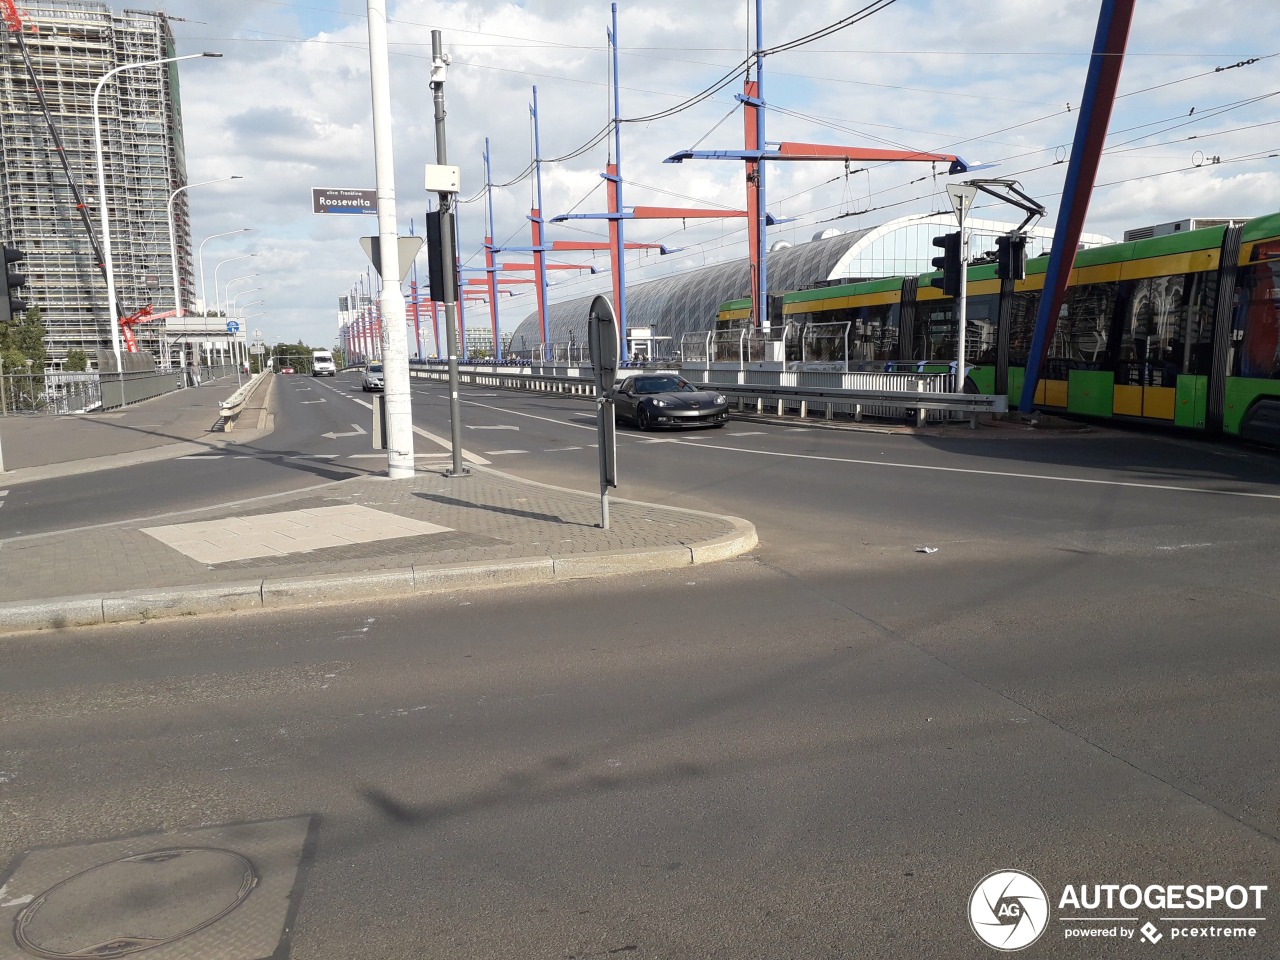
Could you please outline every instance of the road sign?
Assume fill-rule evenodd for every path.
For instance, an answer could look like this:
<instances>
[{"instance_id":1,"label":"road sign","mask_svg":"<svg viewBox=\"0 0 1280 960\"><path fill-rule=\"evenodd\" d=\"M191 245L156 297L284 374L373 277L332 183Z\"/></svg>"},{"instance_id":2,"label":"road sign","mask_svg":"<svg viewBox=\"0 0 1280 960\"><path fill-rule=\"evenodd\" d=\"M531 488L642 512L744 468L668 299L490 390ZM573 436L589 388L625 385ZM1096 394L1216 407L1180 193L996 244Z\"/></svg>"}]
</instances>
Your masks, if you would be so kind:
<instances>
[{"instance_id":1,"label":"road sign","mask_svg":"<svg viewBox=\"0 0 1280 960\"><path fill-rule=\"evenodd\" d=\"M398 240L398 248L400 272L399 281L403 281L409 273L417 254L423 243L423 238L419 236L400 236ZM382 277L380 250L380 237L361 237L359 241L362 248L371 261L376 272Z\"/></svg>"},{"instance_id":2,"label":"road sign","mask_svg":"<svg viewBox=\"0 0 1280 960\"><path fill-rule=\"evenodd\" d=\"M616 456L616 425L614 404L609 395L616 381L619 357L619 345L617 319L612 305L606 297L597 295L592 302L588 318L588 338L590 355L597 388L597 427L599 459L601 507L601 529L609 529L608 487L617 487Z\"/></svg>"},{"instance_id":3,"label":"road sign","mask_svg":"<svg viewBox=\"0 0 1280 960\"><path fill-rule=\"evenodd\" d=\"M596 380L598 394L602 396L613 388L617 377L619 346L617 322L613 306L605 296L596 296L591 304L588 321L588 336L591 361Z\"/></svg>"},{"instance_id":4,"label":"road sign","mask_svg":"<svg viewBox=\"0 0 1280 960\"><path fill-rule=\"evenodd\" d=\"M343 188L312 188L313 214L376 214L376 189Z\"/></svg>"},{"instance_id":5,"label":"road sign","mask_svg":"<svg viewBox=\"0 0 1280 960\"><path fill-rule=\"evenodd\" d=\"M946 188L959 223L962 229L977 192L977 187L966 184L949 184Z\"/></svg>"},{"instance_id":6,"label":"road sign","mask_svg":"<svg viewBox=\"0 0 1280 960\"><path fill-rule=\"evenodd\" d=\"M226 322L226 328L229 333L234 334L238 333L239 329L239 323L233 319Z\"/></svg>"},{"instance_id":7,"label":"road sign","mask_svg":"<svg viewBox=\"0 0 1280 960\"><path fill-rule=\"evenodd\" d=\"M265 351L263 344L254 342L249 348L249 352L254 355L262 355Z\"/></svg>"}]
</instances>

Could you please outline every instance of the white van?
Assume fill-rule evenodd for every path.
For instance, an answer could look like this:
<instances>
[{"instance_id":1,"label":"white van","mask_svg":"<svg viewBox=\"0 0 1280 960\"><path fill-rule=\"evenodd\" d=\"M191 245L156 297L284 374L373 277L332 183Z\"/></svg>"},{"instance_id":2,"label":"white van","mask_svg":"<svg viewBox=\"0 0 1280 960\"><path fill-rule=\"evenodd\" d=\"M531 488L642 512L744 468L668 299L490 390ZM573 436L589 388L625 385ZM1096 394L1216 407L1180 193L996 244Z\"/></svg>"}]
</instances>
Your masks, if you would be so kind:
<instances>
[{"instance_id":1,"label":"white van","mask_svg":"<svg viewBox=\"0 0 1280 960\"><path fill-rule=\"evenodd\" d=\"M336 376L336 366L331 353L327 351L312 351L312 377L325 376Z\"/></svg>"}]
</instances>

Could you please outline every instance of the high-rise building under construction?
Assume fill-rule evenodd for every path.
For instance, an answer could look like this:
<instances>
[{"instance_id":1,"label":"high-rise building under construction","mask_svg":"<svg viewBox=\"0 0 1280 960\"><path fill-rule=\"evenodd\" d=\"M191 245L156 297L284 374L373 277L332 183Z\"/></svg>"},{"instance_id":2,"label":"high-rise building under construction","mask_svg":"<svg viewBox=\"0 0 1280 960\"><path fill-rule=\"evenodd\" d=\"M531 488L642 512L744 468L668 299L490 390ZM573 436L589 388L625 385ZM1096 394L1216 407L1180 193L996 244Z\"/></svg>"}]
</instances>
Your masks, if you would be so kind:
<instances>
[{"instance_id":1,"label":"high-rise building under construction","mask_svg":"<svg viewBox=\"0 0 1280 960\"><path fill-rule=\"evenodd\" d=\"M26 252L21 271L29 278L23 299L42 310L50 368L61 366L70 350L84 350L92 361L98 350L110 351L112 317L104 274L49 124L51 118L97 239L102 237L92 103L96 84L115 67L174 57L174 38L165 14L113 9L106 3L92 0L12 0L0 0L7 9L0 53L0 239ZM168 208L172 193L187 183L176 63L125 69L106 82L98 99L109 228L117 302L125 314L152 304L157 312L174 308ZM186 190L174 197L173 216L182 304L192 304L192 261ZM135 327L139 349L161 356L165 323L156 321ZM25 60L9 20L20 17ZM48 119L37 94L43 92Z\"/></svg>"}]
</instances>

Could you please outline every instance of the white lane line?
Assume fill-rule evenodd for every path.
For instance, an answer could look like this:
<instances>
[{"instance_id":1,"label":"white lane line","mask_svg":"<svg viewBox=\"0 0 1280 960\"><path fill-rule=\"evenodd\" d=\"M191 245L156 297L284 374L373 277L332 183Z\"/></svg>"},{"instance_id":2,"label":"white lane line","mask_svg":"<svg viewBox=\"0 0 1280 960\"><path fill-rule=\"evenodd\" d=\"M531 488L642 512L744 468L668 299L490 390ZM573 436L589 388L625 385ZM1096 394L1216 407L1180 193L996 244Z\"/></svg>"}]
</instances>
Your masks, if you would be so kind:
<instances>
[{"instance_id":1,"label":"white lane line","mask_svg":"<svg viewBox=\"0 0 1280 960\"><path fill-rule=\"evenodd\" d=\"M917 464L887 461L879 461L757 450L750 450L714 444L699 444L699 448L708 448L737 453L793 459L882 467L1018 479L1047 481L1127 488L1275 500L1280 500L1280 495L1245 491L1223 490L1164 484L1082 478L1062 476ZM686 441L674 440L679 444Z\"/></svg>"},{"instance_id":2,"label":"white lane line","mask_svg":"<svg viewBox=\"0 0 1280 960\"><path fill-rule=\"evenodd\" d=\"M568 447L550 448L546 449L542 452L546 453L574 451L584 449L580 446L566 446Z\"/></svg>"},{"instance_id":3,"label":"white lane line","mask_svg":"<svg viewBox=\"0 0 1280 960\"><path fill-rule=\"evenodd\" d=\"M313 454L295 455L288 458L289 459L334 459L340 457L340 454L332 453L334 454Z\"/></svg>"},{"instance_id":4,"label":"white lane line","mask_svg":"<svg viewBox=\"0 0 1280 960\"><path fill-rule=\"evenodd\" d=\"M217 454L197 454L193 455L188 455L176 458L180 460L205 460L222 459L225 455Z\"/></svg>"},{"instance_id":5,"label":"white lane line","mask_svg":"<svg viewBox=\"0 0 1280 960\"><path fill-rule=\"evenodd\" d=\"M377 454L361 454L347 455L344 459L376 459L385 460L387 456L384 452ZM415 458L428 459L438 459L450 457L452 455L447 452L441 452L437 453L415 453Z\"/></svg>"},{"instance_id":6,"label":"white lane line","mask_svg":"<svg viewBox=\"0 0 1280 960\"><path fill-rule=\"evenodd\" d=\"M1280 494L1274 494L1233 490L1221 490L1174 485L1084 478L916 464L887 461L880 461L747 449L709 443L687 444L704 449L716 449L740 454L880 467L1032 480L1050 481L1114 487L1272 500L1280 500ZM584 425L481 404L472 404L476 406L565 426L594 431L595 425ZM657 442L688 443L685 439L661 438Z\"/></svg>"},{"instance_id":7,"label":"white lane line","mask_svg":"<svg viewBox=\"0 0 1280 960\"><path fill-rule=\"evenodd\" d=\"M416 425L414 425L413 429L415 433L428 439L440 446L451 453L452 449L452 445L450 441L435 435ZM479 465L487 465L489 461L480 456L472 453L464 448L462 451L462 458L472 463Z\"/></svg>"},{"instance_id":8,"label":"white lane line","mask_svg":"<svg viewBox=\"0 0 1280 960\"><path fill-rule=\"evenodd\" d=\"M507 450L485 451L486 455L491 456L513 454L527 454L529 451L516 449L511 449Z\"/></svg>"},{"instance_id":9,"label":"white lane line","mask_svg":"<svg viewBox=\"0 0 1280 960\"><path fill-rule=\"evenodd\" d=\"M512 425L465 425L467 429L474 430L509 430L518 431L520 427Z\"/></svg>"},{"instance_id":10,"label":"white lane line","mask_svg":"<svg viewBox=\"0 0 1280 960\"><path fill-rule=\"evenodd\" d=\"M0 507L3 507L4 503L5 502L3 498L7 497L9 493L9 490L0 490Z\"/></svg>"},{"instance_id":11,"label":"white lane line","mask_svg":"<svg viewBox=\"0 0 1280 960\"><path fill-rule=\"evenodd\" d=\"M415 433L450 451L452 447L449 441L435 435L414 424L413 429ZM487 465L490 461L468 451L464 448L462 452L462 458L467 461L478 465ZM374 408L370 402L354 397L347 398L371 410ZM330 388L342 395L336 388Z\"/></svg>"}]
</instances>

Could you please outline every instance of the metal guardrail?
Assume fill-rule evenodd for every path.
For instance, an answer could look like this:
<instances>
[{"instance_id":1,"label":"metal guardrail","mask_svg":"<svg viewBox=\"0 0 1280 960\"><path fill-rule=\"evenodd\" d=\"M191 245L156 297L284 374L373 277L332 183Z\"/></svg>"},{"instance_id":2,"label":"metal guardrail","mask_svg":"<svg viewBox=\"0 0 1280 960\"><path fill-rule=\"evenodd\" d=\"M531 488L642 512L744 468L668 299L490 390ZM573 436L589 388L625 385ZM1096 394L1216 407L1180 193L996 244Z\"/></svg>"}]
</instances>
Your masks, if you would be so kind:
<instances>
[{"instance_id":1,"label":"metal guardrail","mask_svg":"<svg viewBox=\"0 0 1280 960\"><path fill-rule=\"evenodd\" d=\"M269 374L264 371L255 375L226 400L219 402L220 413L219 426L223 432L230 432L233 428L237 419L245 404L257 388Z\"/></svg>"},{"instance_id":2,"label":"metal guardrail","mask_svg":"<svg viewBox=\"0 0 1280 960\"><path fill-rule=\"evenodd\" d=\"M924 426L926 411L935 410L967 415L971 428L976 428L978 415L1008 412L1008 400L1006 396L945 393L925 390L925 382L917 381L917 390L837 390L814 387L708 383L701 385L737 399L739 412L743 411L748 401L755 402L757 414L763 414L766 400L776 405L776 414L781 417L789 409L798 409L800 417L808 417L810 405L825 407L826 419L832 420L838 406L848 406L855 422L861 422L866 407L897 409L914 414L916 426Z\"/></svg>"},{"instance_id":3,"label":"metal guardrail","mask_svg":"<svg viewBox=\"0 0 1280 960\"><path fill-rule=\"evenodd\" d=\"M719 392L736 401L739 412L746 412L748 402L755 404L757 414L764 415L766 402L779 417L794 409L802 417L808 417L811 408L822 408L827 420L833 420L836 412L848 411L856 422L861 422L865 413L878 413L881 408L899 410L912 414L917 425L924 425L927 410L942 411L960 415L969 420L971 428L976 428L978 415L1008 412L1008 397L995 395L959 394L926 390L926 379L902 374L902 381L915 384L914 390L876 389L841 389L826 387L781 386L750 383L703 382L698 385ZM528 367L520 368L468 367L459 369L460 383L503 389L529 390L590 398L595 397L595 387L588 371L543 373ZM448 378L446 369L413 367L411 376L441 380Z\"/></svg>"}]
</instances>

